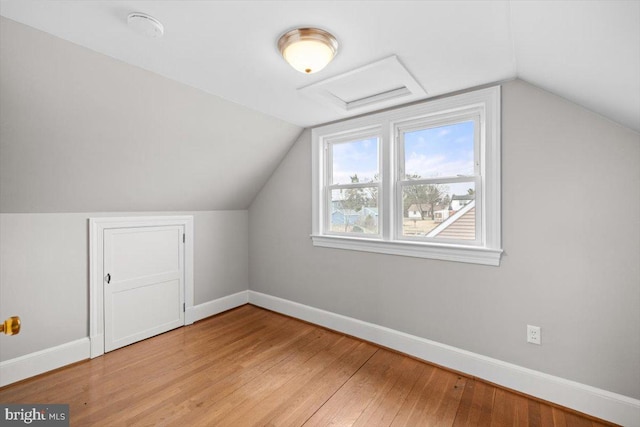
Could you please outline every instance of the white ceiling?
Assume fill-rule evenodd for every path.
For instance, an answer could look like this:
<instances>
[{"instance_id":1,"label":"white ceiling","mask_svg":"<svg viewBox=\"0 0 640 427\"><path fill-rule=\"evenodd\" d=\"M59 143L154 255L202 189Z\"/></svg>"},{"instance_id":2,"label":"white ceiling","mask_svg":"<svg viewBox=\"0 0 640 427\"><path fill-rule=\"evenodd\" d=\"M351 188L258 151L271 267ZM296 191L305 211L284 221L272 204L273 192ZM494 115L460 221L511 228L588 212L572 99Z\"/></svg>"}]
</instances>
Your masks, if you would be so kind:
<instances>
[{"instance_id":1,"label":"white ceiling","mask_svg":"<svg viewBox=\"0 0 640 427\"><path fill-rule=\"evenodd\" d=\"M347 115L303 96L297 89L395 54L423 87L430 97L489 83L519 77L562 96L640 132L640 1L345 1L65 1L1 0L1 15L123 61L300 126L310 126L342 118ZM279 55L275 44L280 34L300 25L321 27L333 33L340 42L340 53L329 66L317 74L305 75L290 68ZM148 13L164 23L165 33L161 39L146 38L131 31L126 24L126 16L133 11Z\"/></svg>"}]
</instances>

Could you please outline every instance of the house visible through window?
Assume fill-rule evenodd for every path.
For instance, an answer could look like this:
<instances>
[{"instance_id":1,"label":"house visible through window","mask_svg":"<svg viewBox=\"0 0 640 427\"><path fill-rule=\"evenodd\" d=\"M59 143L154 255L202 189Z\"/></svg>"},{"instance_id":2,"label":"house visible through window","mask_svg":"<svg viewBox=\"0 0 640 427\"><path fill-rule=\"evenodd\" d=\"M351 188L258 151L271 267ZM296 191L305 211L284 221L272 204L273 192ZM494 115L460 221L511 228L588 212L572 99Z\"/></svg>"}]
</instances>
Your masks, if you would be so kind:
<instances>
[{"instance_id":1,"label":"house visible through window","mask_svg":"<svg viewBox=\"0 0 640 427\"><path fill-rule=\"evenodd\" d=\"M344 141L334 141L327 144L330 167L329 190L331 194L327 211L330 216L329 222L330 226L328 231L332 233L352 233L379 234L377 196L379 192L379 140L377 136Z\"/></svg>"},{"instance_id":2,"label":"house visible through window","mask_svg":"<svg viewBox=\"0 0 640 427\"><path fill-rule=\"evenodd\" d=\"M456 213L469 203L475 204L476 181L479 163L476 159L478 139L475 132L477 122L470 120L441 126L429 127L425 124L422 128L415 130L401 131L399 137L399 149L404 152L399 165L401 176L400 181L403 218L401 234L402 238L425 238L472 241L477 241L476 231L481 227L476 227L476 217L465 216L465 225L460 224L460 218L454 218ZM436 232L437 226L441 230L455 228L456 232Z\"/></svg>"},{"instance_id":3,"label":"house visible through window","mask_svg":"<svg viewBox=\"0 0 640 427\"><path fill-rule=\"evenodd\" d=\"M359 118L313 129L313 245L466 262L499 265L501 252L500 241L500 90L496 87Z\"/></svg>"}]
</instances>

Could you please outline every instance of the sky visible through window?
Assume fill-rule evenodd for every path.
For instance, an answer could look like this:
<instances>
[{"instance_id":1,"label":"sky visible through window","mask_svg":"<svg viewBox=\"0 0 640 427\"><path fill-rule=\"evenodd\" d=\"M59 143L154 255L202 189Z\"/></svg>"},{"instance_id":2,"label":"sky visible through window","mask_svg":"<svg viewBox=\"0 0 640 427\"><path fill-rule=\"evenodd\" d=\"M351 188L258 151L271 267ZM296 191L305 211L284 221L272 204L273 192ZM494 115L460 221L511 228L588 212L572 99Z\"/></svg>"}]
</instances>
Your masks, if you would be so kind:
<instances>
[{"instance_id":1,"label":"sky visible through window","mask_svg":"<svg viewBox=\"0 0 640 427\"><path fill-rule=\"evenodd\" d=\"M360 182L371 182L378 173L378 138L374 137L350 142L333 144L333 184L344 184L352 182L351 177L357 175Z\"/></svg>"},{"instance_id":2,"label":"sky visible through window","mask_svg":"<svg viewBox=\"0 0 640 427\"><path fill-rule=\"evenodd\" d=\"M474 175L474 122L468 121L445 126L423 129L405 133L404 137L405 165L405 177L440 178ZM470 187L469 183L453 183L447 185L449 195L456 195L466 194Z\"/></svg>"},{"instance_id":3,"label":"sky visible through window","mask_svg":"<svg viewBox=\"0 0 640 427\"><path fill-rule=\"evenodd\" d=\"M404 136L405 166L406 176L413 175L423 178L446 177L456 177L460 175L474 176L474 124L471 120L455 124L406 132ZM360 182L371 182L378 174L378 154L379 144L377 138L368 138L349 142L333 144L333 184L342 184L351 183L351 177L357 175ZM465 194L469 184L451 184L450 191L454 194Z\"/></svg>"},{"instance_id":4,"label":"sky visible through window","mask_svg":"<svg viewBox=\"0 0 640 427\"><path fill-rule=\"evenodd\" d=\"M474 122L463 122L445 126L425 129L405 133L404 137L405 157L405 171L407 175L416 174L422 178L445 177L454 177L458 175L474 175L474 143L473 139L474 129Z\"/></svg>"}]
</instances>

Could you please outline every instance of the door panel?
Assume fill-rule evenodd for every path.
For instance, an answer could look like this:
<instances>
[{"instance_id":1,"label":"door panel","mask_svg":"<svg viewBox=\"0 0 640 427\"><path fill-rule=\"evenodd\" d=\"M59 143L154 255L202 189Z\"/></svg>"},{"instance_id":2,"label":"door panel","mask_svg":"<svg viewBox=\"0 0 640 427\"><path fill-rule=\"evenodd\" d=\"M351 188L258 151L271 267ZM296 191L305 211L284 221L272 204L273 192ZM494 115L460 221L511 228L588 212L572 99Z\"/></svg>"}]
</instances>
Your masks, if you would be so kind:
<instances>
[{"instance_id":1,"label":"door panel","mask_svg":"<svg viewBox=\"0 0 640 427\"><path fill-rule=\"evenodd\" d=\"M182 227L176 226L171 228L161 227L150 227L106 230L112 232L111 261L111 272L124 280L168 272L174 272L179 270L180 258L178 242L181 238Z\"/></svg>"},{"instance_id":2,"label":"door panel","mask_svg":"<svg viewBox=\"0 0 640 427\"><path fill-rule=\"evenodd\" d=\"M104 231L104 268L105 274L104 295L105 351L109 351L175 328L184 325L184 246L182 240L183 226L166 226L114 229L109 229Z\"/></svg>"}]
</instances>

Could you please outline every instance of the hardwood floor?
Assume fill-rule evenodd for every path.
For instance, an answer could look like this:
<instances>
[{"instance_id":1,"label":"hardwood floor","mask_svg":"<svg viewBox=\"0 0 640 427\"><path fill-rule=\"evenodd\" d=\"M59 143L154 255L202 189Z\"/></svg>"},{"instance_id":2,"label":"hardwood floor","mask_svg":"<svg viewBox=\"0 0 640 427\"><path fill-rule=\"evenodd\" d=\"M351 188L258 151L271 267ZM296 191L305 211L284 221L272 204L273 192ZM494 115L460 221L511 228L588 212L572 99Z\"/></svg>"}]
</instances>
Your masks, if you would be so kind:
<instances>
[{"instance_id":1,"label":"hardwood floor","mask_svg":"<svg viewBox=\"0 0 640 427\"><path fill-rule=\"evenodd\" d=\"M246 305L234 310L129 346L88 361L0 389L0 403L69 403L72 426L388 426L598 426L605 425L590 419L451 372L356 339L252 306Z\"/></svg>"}]
</instances>

